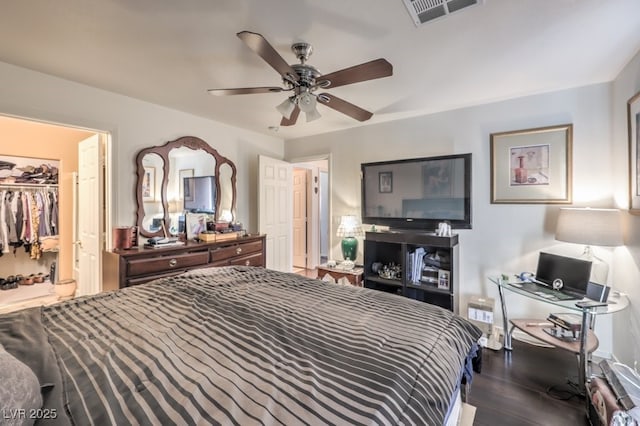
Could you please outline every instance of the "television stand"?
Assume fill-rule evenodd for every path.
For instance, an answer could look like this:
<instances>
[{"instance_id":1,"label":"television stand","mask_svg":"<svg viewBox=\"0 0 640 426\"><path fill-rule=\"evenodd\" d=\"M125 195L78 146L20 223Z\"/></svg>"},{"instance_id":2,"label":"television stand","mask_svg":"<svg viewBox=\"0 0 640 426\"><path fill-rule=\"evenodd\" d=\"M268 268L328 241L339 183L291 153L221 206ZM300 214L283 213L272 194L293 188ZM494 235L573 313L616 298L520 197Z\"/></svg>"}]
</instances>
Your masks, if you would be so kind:
<instances>
[{"instance_id":1,"label":"television stand","mask_svg":"<svg viewBox=\"0 0 640 426\"><path fill-rule=\"evenodd\" d=\"M458 234L447 237L440 237L434 233L409 230L392 229L388 231L372 231L366 232L364 243L364 287L389 292L436 305L458 313L456 292L458 287Z\"/></svg>"}]
</instances>

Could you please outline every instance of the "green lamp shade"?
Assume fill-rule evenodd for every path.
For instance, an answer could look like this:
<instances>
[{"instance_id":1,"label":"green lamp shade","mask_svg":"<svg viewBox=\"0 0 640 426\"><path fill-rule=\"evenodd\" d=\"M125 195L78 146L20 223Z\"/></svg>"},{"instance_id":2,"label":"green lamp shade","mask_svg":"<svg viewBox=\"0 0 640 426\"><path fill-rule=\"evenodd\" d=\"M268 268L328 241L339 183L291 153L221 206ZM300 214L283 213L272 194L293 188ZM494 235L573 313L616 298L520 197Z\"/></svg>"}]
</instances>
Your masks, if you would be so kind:
<instances>
[{"instance_id":1,"label":"green lamp shade","mask_svg":"<svg viewBox=\"0 0 640 426\"><path fill-rule=\"evenodd\" d=\"M341 243L341 247L344 260L348 260L355 261L357 256L358 240L354 237L344 237Z\"/></svg>"}]
</instances>

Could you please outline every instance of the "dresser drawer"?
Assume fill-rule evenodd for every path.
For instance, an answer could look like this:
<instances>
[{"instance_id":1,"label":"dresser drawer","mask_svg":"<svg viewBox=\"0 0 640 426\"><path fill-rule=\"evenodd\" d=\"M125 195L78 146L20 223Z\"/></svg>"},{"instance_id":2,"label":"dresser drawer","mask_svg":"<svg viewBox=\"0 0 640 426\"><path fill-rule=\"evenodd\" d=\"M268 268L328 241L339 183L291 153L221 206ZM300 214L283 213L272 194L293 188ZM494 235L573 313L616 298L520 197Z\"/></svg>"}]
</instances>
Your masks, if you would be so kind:
<instances>
[{"instance_id":1,"label":"dresser drawer","mask_svg":"<svg viewBox=\"0 0 640 426\"><path fill-rule=\"evenodd\" d=\"M254 241L252 242L235 244L230 246L221 247L215 248L211 250L212 262L218 266L216 263L222 261L236 257L248 255L254 253L261 253L263 249L263 245L262 241Z\"/></svg>"},{"instance_id":2,"label":"dresser drawer","mask_svg":"<svg viewBox=\"0 0 640 426\"><path fill-rule=\"evenodd\" d=\"M222 266L240 265L249 266L264 266L263 261L263 253L259 252L243 256L234 257L222 260L214 261L212 265L217 267Z\"/></svg>"},{"instance_id":3,"label":"dresser drawer","mask_svg":"<svg viewBox=\"0 0 640 426\"><path fill-rule=\"evenodd\" d=\"M139 259L134 259L129 261L127 267L127 277L159 273L176 270L202 265L206 265L209 261L209 254L207 250L200 252L179 254Z\"/></svg>"}]
</instances>

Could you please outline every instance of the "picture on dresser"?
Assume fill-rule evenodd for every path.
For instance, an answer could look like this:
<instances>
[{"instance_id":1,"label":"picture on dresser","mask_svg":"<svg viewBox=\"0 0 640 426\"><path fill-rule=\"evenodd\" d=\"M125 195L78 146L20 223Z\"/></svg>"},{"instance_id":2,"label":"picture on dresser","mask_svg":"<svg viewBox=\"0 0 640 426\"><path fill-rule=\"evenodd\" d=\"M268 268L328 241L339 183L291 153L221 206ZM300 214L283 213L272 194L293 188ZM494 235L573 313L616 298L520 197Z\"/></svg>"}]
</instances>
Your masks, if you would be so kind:
<instances>
[{"instance_id":1,"label":"picture on dresser","mask_svg":"<svg viewBox=\"0 0 640 426\"><path fill-rule=\"evenodd\" d=\"M42 184L46 185L53 184L58 184L59 165L60 161L58 160L38 158L13 156L0 155L0 184L14 184L18 185L25 184Z\"/></svg>"},{"instance_id":2,"label":"picture on dresser","mask_svg":"<svg viewBox=\"0 0 640 426\"><path fill-rule=\"evenodd\" d=\"M213 216L205 213L192 213L188 212L185 219L186 225L187 239L193 239L198 238L200 233L207 231L207 222L213 222Z\"/></svg>"}]
</instances>

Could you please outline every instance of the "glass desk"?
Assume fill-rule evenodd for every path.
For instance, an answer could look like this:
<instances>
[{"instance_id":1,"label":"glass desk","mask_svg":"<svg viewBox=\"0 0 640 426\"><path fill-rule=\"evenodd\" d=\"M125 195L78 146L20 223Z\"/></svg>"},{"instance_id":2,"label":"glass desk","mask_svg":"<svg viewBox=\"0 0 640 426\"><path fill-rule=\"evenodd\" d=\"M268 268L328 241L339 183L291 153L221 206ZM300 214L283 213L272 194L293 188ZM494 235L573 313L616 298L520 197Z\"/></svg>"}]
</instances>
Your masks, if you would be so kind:
<instances>
[{"instance_id":1,"label":"glass desk","mask_svg":"<svg viewBox=\"0 0 640 426\"><path fill-rule=\"evenodd\" d=\"M581 314L582 318L581 331L588 331L580 333L578 354L579 364L579 384L581 391L585 390L586 381L589 377L588 367L589 349L587 345L587 338L592 331L596 316L610 314L624 310L629 305L628 296L616 293L609 296L605 306L588 306L582 307L577 305L581 300L556 300L523 290L518 286L520 282L512 273L506 281L498 276L492 276L488 279L498 287L503 320L504 336L504 350L512 350L511 341L513 326L509 331L509 321L505 299L505 290L518 294L525 297ZM554 346L554 337L549 336L544 341ZM512 321L515 326L527 332L524 328L518 326Z\"/></svg>"}]
</instances>

